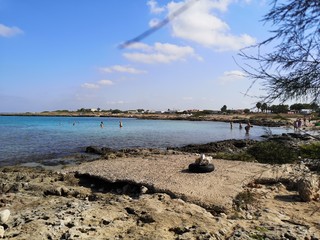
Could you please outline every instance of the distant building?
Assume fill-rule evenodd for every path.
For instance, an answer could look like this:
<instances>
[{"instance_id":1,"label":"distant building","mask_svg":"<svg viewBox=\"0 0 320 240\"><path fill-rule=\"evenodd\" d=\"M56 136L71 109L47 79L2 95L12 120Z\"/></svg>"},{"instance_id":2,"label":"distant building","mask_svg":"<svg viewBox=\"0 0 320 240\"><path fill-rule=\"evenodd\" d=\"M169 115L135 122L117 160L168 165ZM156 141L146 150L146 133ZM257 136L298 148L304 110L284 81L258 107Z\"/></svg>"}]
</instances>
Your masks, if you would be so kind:
<instances>
[{"instance_id":1,"label":"distant building","mask_svg":"<svg viewBox=\"0 0 320 240\"><path fill-rule=\"evenodd\" d=\"M302 114L310 114L314 111L311 109L301 109L300 112Z\"/></svg>"}]
</instances>

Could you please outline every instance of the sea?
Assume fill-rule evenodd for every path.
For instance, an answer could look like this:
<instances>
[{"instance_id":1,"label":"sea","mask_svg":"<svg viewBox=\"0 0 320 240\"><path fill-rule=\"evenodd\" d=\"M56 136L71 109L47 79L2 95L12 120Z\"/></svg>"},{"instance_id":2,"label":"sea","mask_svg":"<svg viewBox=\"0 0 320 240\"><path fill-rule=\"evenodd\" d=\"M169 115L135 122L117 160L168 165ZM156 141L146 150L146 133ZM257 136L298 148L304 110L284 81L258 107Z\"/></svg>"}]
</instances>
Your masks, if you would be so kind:
<instances>
[{"instance_id":1,"label":"sea","mask_svg":"<svg viewBox=\"0 0 320 240\"><path fill-rule=\"evenodd\" d=\"M177 147L192 144L202 144L217 141L231 139L251 139L260 140L262 135L269 134L278 134L292 132L292 130L281 127L274 127L268 128L260 126L253 126L250 131L250 135L246 135L244 129L239 129L239 124L233 123L232 130L229 123L225 122L201 121L165 120L147 120L131 118L86 117L58 117L36 116L0 116L0 166L22 164L20 163L43 162L55 164L64 160L72 161L73 156L79 158L79 154L85 154L85 149L89 146L106 147L115 149L132 148L157 148L164 149L168 147ZM123 127L118 127L121 120ZM102 121L103 123L103 128L100 127Z\"/></svg>"}]
</instances>

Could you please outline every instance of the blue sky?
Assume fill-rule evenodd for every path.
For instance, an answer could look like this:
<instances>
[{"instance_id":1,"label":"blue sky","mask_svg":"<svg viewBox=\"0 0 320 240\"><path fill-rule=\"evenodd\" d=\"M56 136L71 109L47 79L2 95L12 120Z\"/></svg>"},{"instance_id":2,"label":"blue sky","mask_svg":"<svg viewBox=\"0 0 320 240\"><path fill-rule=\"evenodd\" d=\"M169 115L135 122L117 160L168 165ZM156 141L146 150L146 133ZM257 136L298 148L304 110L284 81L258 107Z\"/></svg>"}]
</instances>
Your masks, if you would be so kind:
<instances>
[{"instance_id":1,"label":"blue sky","mask_svg":"<svg viewBox=\"0 0 320 240\"><path fill-rule=\"evenodd\" d=\"M269 8L265 0L192 0L193 4L169 23L141 41L121 49L120 44L137 36L167 17L185 4L186 0L167 1L145 0L54 0L0 0L0 112L44 111L62 109L75 110L83 108L120 109L124 110L141 108L152 110L181 109L219 109L226 104L228 109L251 108L255 105L256 99L242 95L251 85L251 80L246 78L232 58L234 57L240 65L242 60L237 56L239 49L263 40L269 36L269 29L260 21ZM262 95L260 84L255 84L248 94L253 95Z\"/></svg>"}]
</instances>

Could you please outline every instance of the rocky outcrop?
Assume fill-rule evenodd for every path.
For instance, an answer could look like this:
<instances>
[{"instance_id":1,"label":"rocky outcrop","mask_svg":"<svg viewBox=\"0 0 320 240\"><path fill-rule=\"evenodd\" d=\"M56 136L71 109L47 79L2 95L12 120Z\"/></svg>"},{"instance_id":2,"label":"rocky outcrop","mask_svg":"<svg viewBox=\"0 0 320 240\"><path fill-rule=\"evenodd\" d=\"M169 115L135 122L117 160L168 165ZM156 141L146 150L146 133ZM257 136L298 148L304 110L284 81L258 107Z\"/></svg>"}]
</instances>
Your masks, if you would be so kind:
<instances>
[{"instance_id":1,"label":"rocky outcrop","mask_svg":"<svg viewBox=\"0 0 320 240\"><path fill-rule=\"evenodd\" d=\"M233 153L241 151L246 148L247 148L257 142L258 141L252 140L241 140L231 139L233 140L228 140L213 142L205 144L192 144L181 147L173 148L169 148L171 149L180 151L184 152L201 153L207 153L226 152Z\"/></svg>"},{"instance_id":2,"label":"rocky outcrop","mask_svg":"<svg viewBox=\"0 0 320 240\"><path fill-rule=\"evenodd\" d=\"M0 226L0 238L16 240L39 239L159 239L163 240L180 239L210 239L214 240L227 239L310 239L315 240L320 238L318 229L319 219L319 202L307 203L302 202L281 184L269 185L256 185L245 192L250 191L255 198L249 205L245 198L239 199L247 204L246 208L235 210L227 214L223 213L213 215L210 210L180 199L171 197L164 193L156 193L143 186L138 186L131 183L109 183L97 178L91 178L78 175L64 174L37 169L15 168L0 169L0 174L3 186L15 182L22 186L14 191L3 192L0 198L0 211L4 213L10 211L10 215Z\"/></svg>"},{"instance_id":3,"label":"rocky outcrop","mask_svg":"<svg viewBox=\"0 0 320 240\"><path fill-rule=\"evenodd\" d=\"M320 200L320 177L315 175L310 175L312 176L306 176L300 179L297 183L297 187L299 194L300 197L303 201L308 202L314 200Z\"/></svg>"}]
</instances>

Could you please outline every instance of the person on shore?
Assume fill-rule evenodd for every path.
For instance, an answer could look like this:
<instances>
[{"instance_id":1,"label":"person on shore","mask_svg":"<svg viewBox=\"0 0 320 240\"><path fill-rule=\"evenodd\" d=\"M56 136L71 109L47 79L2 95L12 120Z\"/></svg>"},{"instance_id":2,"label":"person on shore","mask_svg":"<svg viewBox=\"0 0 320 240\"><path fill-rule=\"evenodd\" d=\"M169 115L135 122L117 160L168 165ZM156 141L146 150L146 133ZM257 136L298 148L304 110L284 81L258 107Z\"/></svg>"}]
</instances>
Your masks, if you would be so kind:
<instances>
[{"instance_id":1,"label":"person on shore","mask_svg":"<svg viewBox=\"0 0 320 240\"><path fill-rule=\"evenodd\" d=\"M293 124L294 126L294 131L297 131L298 129L298 120L299 119L295 120Z\"/></svg>"},{"instance_id":2,"label":"person on shore","mask_svg":"<svg viewBox=\"0 0 320 240\"><path fill-rule=\"evenodd\" d=\"M298 120L298 129L300 129L302 125L302 121L300 117Z\"/></svg>"},{"instance_id":3,"label":"person on shore","mask_svg":"<svg viewBox=\"0 0 320 240\"><path fill-rule=\"evenodd\" d=\"M104 128L104 124L103 121L101 121L100 126L100 128Z\"/></svg>"}]
</instances>

